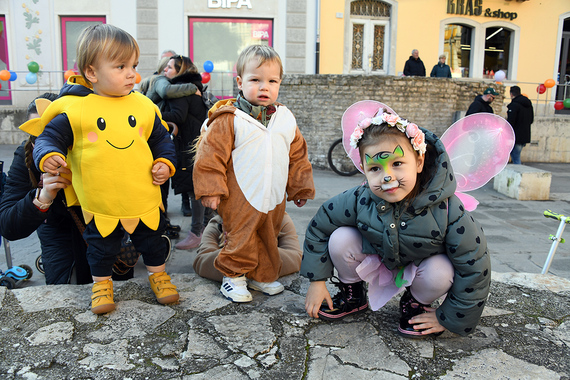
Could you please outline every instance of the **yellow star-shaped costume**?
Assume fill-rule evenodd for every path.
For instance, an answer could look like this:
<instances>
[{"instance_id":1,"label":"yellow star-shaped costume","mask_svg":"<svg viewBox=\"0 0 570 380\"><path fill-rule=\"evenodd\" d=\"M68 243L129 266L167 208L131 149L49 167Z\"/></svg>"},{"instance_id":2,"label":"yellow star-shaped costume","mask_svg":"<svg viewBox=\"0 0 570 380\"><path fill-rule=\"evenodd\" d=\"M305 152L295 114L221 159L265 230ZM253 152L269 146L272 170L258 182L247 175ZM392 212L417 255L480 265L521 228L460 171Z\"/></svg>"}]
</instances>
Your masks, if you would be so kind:
<instances>
[{"instance_id":1,"label":"yellow star-shaped costume","mask_svg":"<svg viewBox=\"0 0 570 380\"><path fill-rule=\"evenodd\" d=\"M104 238L116 228L119 221L128 233L133 233L140 220L153 231L158 228L162 206L160 186L153 185L152 166L159 161L168 164L173 175L175 170L171 161L158 155L155 160L148 142L160 112L154 103L140 93L133 92L126 96L120 97L104 97L91 93L85 96L66 95L51 103L44 99L36 99L36 106L41 117L25 123L19 128L38 137L53 118L61 114L66 114L73 134L73 145L68 148L66 156L56 150L42 156L39 166L42 171L45 160L54 155L58 155L65 159L72 172L67 178L72 181L72 185L64 190L68 206L81 205L86 223L94 218L98 230ZM71 77L72 84L78 83L86 87L91 88L81 77Z\"/></svg>"}]
</instances>

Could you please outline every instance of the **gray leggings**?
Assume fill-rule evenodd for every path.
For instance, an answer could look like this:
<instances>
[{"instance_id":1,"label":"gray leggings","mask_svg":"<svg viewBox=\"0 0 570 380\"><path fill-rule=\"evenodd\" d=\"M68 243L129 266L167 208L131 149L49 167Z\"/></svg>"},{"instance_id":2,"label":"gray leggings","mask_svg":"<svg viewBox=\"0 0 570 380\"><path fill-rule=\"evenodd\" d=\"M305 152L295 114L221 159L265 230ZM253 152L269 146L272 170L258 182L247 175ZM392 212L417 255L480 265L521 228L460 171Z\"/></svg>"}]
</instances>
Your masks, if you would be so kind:
<instances>
[{"instance_id":1,"label":"gray leggings","mask_svg":"<svg viewBox=\"0 0 570 380\"><path fill-rule=\"evenodd\" d=\"M422 261L418 267L415 277L410 287L413 296L422 304L430 304L437 299L448 292L453 283L454 273L454 269L452 264L447 256L443 254L431 256ZM330 257L333 264L338 273L339 279L344 283L353 283L362 281L356 270L358 266L364 259L366 255L362 253L362 236L358 229L351 227L340 227L331 234L328 245Z\"/></svg>"}]
</instances>

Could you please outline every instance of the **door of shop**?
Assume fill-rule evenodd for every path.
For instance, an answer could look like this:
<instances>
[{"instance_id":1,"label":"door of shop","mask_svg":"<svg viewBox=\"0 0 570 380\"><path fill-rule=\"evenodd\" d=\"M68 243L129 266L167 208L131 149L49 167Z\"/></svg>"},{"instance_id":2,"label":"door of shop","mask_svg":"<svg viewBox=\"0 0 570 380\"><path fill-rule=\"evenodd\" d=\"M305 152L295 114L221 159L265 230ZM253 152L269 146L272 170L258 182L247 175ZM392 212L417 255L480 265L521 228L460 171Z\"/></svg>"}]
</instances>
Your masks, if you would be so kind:
<instances>
[{"instance_id":1,"label":"door of shop","mask_svg":"<svg viewBox=\"0 0 570 380\"><path fill-rule=\"evenodd\" d=\"M570 30L566 31L570 28L570 18L565 20L564 25L564 30L561 41L560 52L560 57L558 69L559 76L558 80L558 84L556 88L556 100L561 101L570 98ZM563 109L554 111L557 114L570 114L570 109L564 107Z\"/></svg>"}]
</instances>

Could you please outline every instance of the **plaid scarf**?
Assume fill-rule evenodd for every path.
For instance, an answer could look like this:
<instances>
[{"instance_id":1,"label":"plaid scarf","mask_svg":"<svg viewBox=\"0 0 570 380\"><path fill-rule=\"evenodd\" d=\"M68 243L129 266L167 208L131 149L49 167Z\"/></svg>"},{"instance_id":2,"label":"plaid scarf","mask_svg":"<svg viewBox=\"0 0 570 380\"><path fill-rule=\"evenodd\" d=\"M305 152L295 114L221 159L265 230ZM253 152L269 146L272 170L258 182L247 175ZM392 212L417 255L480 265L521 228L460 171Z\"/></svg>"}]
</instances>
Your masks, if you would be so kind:
<instances>
[{"instance_id":1,"label":"plaid scarf","mask_svg":"<svg viewBox=\"0 0 570 380\"><path fill-rule=\"evenodd\" d=\"M239 109L248 114L260 122L266 127L267 127L272 115L276 112L276 108L274 105L264 106L254 106L243 97L243 93L240 91L234 104L235 107Z\"/></svg>"}]
</instances>

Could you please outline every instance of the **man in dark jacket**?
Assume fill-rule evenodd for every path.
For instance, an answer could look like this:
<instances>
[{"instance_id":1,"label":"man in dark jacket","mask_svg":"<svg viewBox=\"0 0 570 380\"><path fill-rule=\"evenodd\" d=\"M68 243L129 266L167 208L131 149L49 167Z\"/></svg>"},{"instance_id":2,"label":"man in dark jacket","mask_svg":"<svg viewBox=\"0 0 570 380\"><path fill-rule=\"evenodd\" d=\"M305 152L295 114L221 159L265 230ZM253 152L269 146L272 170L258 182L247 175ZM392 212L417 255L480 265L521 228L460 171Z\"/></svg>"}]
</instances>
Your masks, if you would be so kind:
<instances>
[{"instance_id":1,"label":"man in dark jacket","mask_svg":"<svg viewBox=\"0 0 570 380\"><path fill-rule=\"evenodd\" d=\"M445 64L446 58L447 57L443 54L438 57L440 58L439 59L438 64L435 65L432 70L430 74L430 77L437 77L450 78L452 77L451 72L451 70L449 66Z\"/></svg>"},{"instance_id":2,"label":"man in dark jacket","mask_svg":"<svg viewBox=\"0 0 570 380\"><path fill-rule=\"evenodd\" d=\"M489 87L484 91L483 95L476 96L474 101L469 107L466 113L466 116L477 113L485 112L490 113L495 113L490 105L495 98L499 93L494 90L493 88Z\"/></svg>"},{"instance_id":3,"label":"man in dark jacket","mask_svg":"<svg viewBox=\"0 0 570 380\"><path fill-rule=\"evenodd\" d=\"M404 72L403 72L405 76L421 76L426 77L426 72L425 67L423 63L419 57L419 51L416 49L412 50L412 54L406 63L405 62Z\"/></svg>"},{"instance_id":4,"label":"man in dark jacket","mask_svg":"<svg viewBox=\"0 0 570 380\"><path fill-rule=\"evenodd\" d=\"M515 133L515 144L510 154L513 164L521 164L520 155L523 147L528 143L530 143L531 133L531 125L534 120L534 113L532 103L529 99L521 94L521 90L519 86L512 86L510 89L511 102L507 107L507 120L513 128Z\"/></svg>"}]
</instances>

